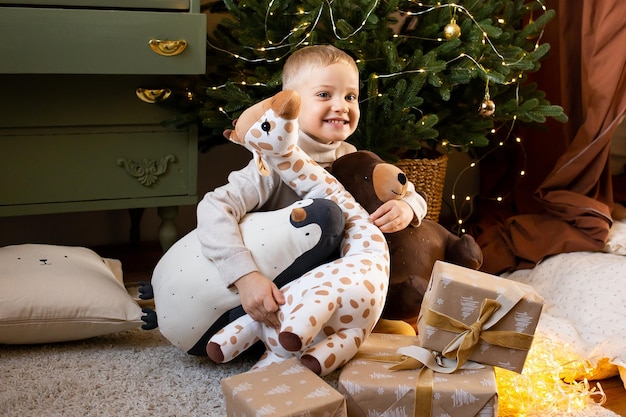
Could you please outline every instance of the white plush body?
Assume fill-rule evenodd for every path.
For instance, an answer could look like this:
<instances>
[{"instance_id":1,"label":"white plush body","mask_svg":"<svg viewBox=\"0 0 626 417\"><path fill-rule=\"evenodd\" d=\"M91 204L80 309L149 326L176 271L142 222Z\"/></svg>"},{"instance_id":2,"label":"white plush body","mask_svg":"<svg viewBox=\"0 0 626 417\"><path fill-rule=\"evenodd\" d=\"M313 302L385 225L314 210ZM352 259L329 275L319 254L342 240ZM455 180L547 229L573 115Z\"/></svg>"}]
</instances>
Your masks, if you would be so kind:
<instances>
[{"instance_id":1,"label":"white plush body","mask_svg":"<svg viewBox=\"0 0 626 417\"><path fill-rule=\"evenodd\" d=\"M346 216L346 226L341 248L341 258L315 268L281 289L287 301L279 310L280 329L271 328L255 321L246 315L231 323L211 338L207 351L210 357L219 362L231 360L258 340L262 340L268 349L256 366L263 366L295 356L300 357L304 364L321 375L326 375L352 358L360 345L371 332L381 314L387 291L389 272L389 253L383 234L368 219L368 214L332 175L316 163L296 145L298 132L297 117L300 107L300 98L294 91L285 91L246 110L239 119L230 140L245 146L253 152L261 170L276 170L284 181L303 198L327 198L336 202Z\"/></svg>"},{"instance_id":2,"label":"white plush body","mask_svg":"<svg viewBox=\"0 0 626 417\"><path fill-rule=\"evenodd\" d=\"M174 244L164 255L155 267L151 281L154 294L154 300L159 330L172 344L187 352L195 345L222 314L240 305L240 298L234 287L227 287L214 264L201 253L201 247L195 229ZM307 198L283 209L270 212L257 212L246 215L240 223L240 228L245 244L250 250L257 265L263 274L273 279L288 267L301 255L311 249L320 242L322 231L319 225L314 223L295 228L289 218L294 208L311 208L315 202Z\"/></svg>"}]
</instances>

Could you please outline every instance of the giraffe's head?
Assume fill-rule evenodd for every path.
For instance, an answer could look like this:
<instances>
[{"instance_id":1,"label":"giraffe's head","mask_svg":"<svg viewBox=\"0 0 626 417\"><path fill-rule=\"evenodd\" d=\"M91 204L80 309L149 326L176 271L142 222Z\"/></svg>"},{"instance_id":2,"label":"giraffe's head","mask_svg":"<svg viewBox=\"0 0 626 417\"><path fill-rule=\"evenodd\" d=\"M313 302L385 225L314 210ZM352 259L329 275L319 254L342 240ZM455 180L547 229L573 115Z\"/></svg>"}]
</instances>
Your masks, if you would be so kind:
<instances>
[{"instance_id":1,"label":"giraffe's head","mask_svg":"<svg viewBox=\"0 0 626 417\"><path fill-rule=\"evenodd\" d=\"M297 120L300 110L301 100L299 94L292 90L284 90L271 97L260 102L245 110L237 120L234 126L234 130L226 130L223 135L231 141L244 146L252 152L260 172L264 175L269 175L269 168L263 159L264 155L284 155L297 143L298 135L298 125Z\"/></svg>"}]
</instances>

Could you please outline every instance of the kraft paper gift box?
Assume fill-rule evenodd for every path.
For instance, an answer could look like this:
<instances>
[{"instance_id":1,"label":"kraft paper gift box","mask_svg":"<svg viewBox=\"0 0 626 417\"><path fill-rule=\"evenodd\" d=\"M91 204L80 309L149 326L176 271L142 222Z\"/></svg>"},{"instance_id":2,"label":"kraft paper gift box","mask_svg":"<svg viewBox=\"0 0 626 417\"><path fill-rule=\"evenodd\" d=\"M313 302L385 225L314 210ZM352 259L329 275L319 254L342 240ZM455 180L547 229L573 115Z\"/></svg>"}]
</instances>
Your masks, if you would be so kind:
<instances>
[{"instance_id":1,"label":"kraft paper gift box","mask_svg":"<svg viewBox=\"0 0 626 417\"><path fill-rule=\"evenodd\" d=\"M292 358L283 362L274 364L222 379L221 383L226 405L226 416L231 417L254 417L258 416L271 417L298 417L302 416L311 417L346 417L346 406L345 397L330 386L321 378L300 363L298 359Z\"/></svg>"},{"instance_id":2,"label":"kraft paper gift box","mask_svg":"<svg viewBox=\"0 0 626 417\"><path fill-rule=\"evenodd\" d=\"M498 400L494 368L490 366L468 370L461 369L449 374L436 373L427 368L408 370L395 370L389 369L402 361L403 357L396 353L400 347L416 345L418 337L410 336L372 333L360 348L355 358L348 362L341 370L338 382L338 391L346 394L348 417L443 417L497 417Z\"/></svg>"},{"instance_id":3,"label":"kraft paper gift box","mask_svg":"<svg viewBox=\"0 0 626 417\"><path fill-rule=\"evenodd\" d=\"M459 360L461 364L467 360L495 366L521 373L528 353L543 306L543 298L530 286L500 277L437 260L434 266L427 291L424 296L417 324L420 346L443 354L446 358Z\"/></svg>"}]
</instances>

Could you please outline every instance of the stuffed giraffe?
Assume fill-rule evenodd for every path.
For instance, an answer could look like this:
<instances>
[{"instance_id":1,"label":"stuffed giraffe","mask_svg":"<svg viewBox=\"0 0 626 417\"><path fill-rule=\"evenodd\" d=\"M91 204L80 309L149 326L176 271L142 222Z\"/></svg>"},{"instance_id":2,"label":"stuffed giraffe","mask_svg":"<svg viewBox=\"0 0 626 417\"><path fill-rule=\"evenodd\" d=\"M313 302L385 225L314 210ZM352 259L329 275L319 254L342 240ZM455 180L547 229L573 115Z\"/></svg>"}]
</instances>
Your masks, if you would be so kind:
<instances>
[{"instance_id":1,"label":"stuffed giraffe","mask_svg":"<svg viewBox=\"0 0 626 417\"><path fill-rule=\"evenodd\" d=\"M282 180L298 193L301 198L327 198L336 202L346 216L346 226L339 259L317 267L282 288L287 302L279 309L280 329L271 328L245 315L229 324L215 334L207 345L207 355L218 363L230 361L260 339L265 345L267 350L254 367L261 367L293 357L299 357L302 363L318 375L326 375L344 364L355 355L360 345L373 329L381 315L387 292L389 272L389 253L383 234L368 218L368 214L333 176L315 162L296 145L298 134L297 116L300 110L300 96L294 91L286 90L249 108L240 116L233 131L228 131L229 139L251 150L261 173L267 174L273 169L279 172Z\"/></svg>"}]
</instances>

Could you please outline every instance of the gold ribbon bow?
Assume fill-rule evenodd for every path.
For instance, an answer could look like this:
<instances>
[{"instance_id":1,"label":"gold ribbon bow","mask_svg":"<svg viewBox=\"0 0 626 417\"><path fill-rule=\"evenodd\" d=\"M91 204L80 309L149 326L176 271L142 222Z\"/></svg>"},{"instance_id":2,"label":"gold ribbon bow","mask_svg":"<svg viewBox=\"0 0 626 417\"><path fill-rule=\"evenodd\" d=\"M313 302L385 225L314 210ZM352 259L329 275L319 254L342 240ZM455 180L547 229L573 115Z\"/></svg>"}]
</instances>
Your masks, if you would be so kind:
<instances>
[{"instance_id":1,"label":"gold ribbon bow","mask_svg":"<svg viewBox=\"0 0 626 417\"><path fill-rule=\"evenodd\" d=\"M464 323L449 316L430 309L428 309L424 317L425 323L436 328L458 334L442 351L443 356L449 358L456 358L457 362L457 367L463 366L467 361L475 345L482 339L490 344L518 350L529 350L534 336L512 331L496 331L483 329L484 325L501 306L498 301L491 299L484 299L481 305L478 319L472 324L468 326Z\"/></svg>"}]
</instances>

